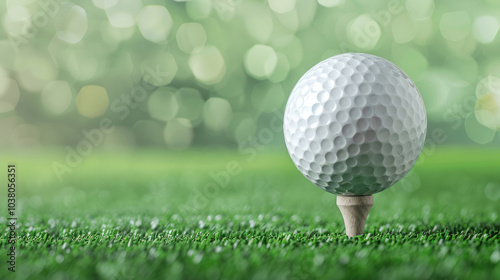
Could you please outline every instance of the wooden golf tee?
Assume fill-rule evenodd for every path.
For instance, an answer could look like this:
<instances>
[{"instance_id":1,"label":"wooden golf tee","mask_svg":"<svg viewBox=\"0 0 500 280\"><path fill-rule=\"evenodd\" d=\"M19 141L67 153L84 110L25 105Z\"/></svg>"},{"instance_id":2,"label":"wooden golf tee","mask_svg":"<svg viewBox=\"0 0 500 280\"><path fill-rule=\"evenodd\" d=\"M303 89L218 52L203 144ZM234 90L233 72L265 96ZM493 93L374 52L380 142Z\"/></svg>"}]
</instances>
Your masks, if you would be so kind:
<instances>
[{"instance_id":1,"label":"wooden golf tee","mask_svg":"<svg viewBox=\"0 0 500 280\"><path fill-rule=\"evenodd\" d=\"M373 195L363 196L343 196L337 195L337 204L342 214L344 221L346 231L346 235L350 238L359 235L363 235L364 231L365 223L369 212L373 204Z\"/></svg>"}]
</instances>

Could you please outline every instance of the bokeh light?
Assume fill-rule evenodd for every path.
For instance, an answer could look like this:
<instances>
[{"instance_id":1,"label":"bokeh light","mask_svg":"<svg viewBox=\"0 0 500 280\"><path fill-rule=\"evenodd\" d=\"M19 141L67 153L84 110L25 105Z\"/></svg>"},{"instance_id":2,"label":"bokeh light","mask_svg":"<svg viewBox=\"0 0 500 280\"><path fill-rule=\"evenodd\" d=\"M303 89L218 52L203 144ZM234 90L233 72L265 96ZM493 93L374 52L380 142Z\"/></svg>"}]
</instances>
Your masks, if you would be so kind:
<instances>
[{"instance_id":1,"label":"bokeh light","mask_svg":"<svg viewBox=\"0 0 500 280\"><path fill-rule=\"evenodd\" d=\"M158 51L148 55L148 57L142 61L141 68L142 75L144 80L148 83L158 87L167 85L172 82L177 72L178 68L176 61L174 57L171 53L163 51Z\"/></svg>"},{"instance_id":2,"label":"bokeh light","mask_svg":"<svg viewBox=\"0 0 500 280\"><path fill-rule=\"evenodd\" d=\"M15 109L19 101L20 95L19 89L16 81L12 79L6 77L0 76L0 113L3 113L11 111Z\"/></svg>"},{"instance_id":3,"label":"bokeh light","mask_svg":"<svg viewBox=\"0 0 500 280\"><path fill-rule=\"evenodd\" d=\"M485 193L486 197L487 198L492 201L496 201L500 200L500 185L496 182L490 182L486 185L485 189Z\"/></svg>"},{"instance_id":4,"label":"bokeh light","mask_svg":"<svg viewBox=\"0 0 500 280\"><path fill-rule=\"evenodd\" d=\"M478 17L474 20L473 27L474 35L478 41L485 44L490 43L494 40L499 30L500 26L499 22L497 18L493 16L486 15Z\"/></svg>"},{"instance_id":5,"label":"bokeh light","mask_svg":"<svg viewBox=\"0 0 500 280\"><path fill-rule=\"evenodd\" d=\"M117 1L117 3L106 8L105 9L106 14L111 25L115 27L122 28L130 27L135 25L135 18L137 14L142 8L142 4L140 0L130 0L126 1Z\"/></svg>"},{"instance_id":6,"label":"bokeh light","mask_svg":"<svg viewBox=\"0 0 500 280\"><path fill-rule=\"evenodd\" d=\"M2 26L6 33L13 36L17 36L22 35L26 33L26 27L30 24L29 20L31 17L31 13L27 8L22 5L13 5L8 7L7 11L3 14L2 19Z\"/></svg>"},{"instance_id":7,"label":"bokeh light","mask_svg":"<svg viewBox=\"0 0 500 280\"><path fill-rule=\"evenodd\" d=\"M153 92L149 98L147 104L148 111L152 118L163 121L167 121L173 119L176 115L179 109L179 105L177 99L175 95L175 89L166 87L162 87Z\"/></svg>"},{"instance_id":8,"label":"bokeh light","mask_svg":"<svg viewBox=\"0 0 500 280\"><path fill-rule=\"evenodd\" d=\"M53 60L48 56L46 52L41 51L30 48L24 48L14 57L14 65L16 72L16 78L21 88L31 92L40 92L48 82L56 79L58 73L58 69Z\"/></svg>"},{"instance_id":9,"label":"bokeh light","mask_svg":"<svg viewBox=\"0 0 500 280\"><path fill-rule=\"evenodd\" d=\"M254 45L245 55L245 67L248 74L257 79L265 79L269 77L274 71L278 60L277 55L273 48L269 46L265 45Z\"/></svg>"},{"instance_id":10,"label":"bokeh light","mask_svg":"<svg viewBox=\"0 0 500 280\"><path fill-rule=\"evenodd\" d=\"M101 31L102 39L106 42L111 45L124 41L131 39L135 32L135 28L133 27L119 28L112 25L107 21L103 21L101 24Z\"/></svg>"},{"instance_id":11,"label":"bokeh light","mask_svg":"<svg viewBox=\"0 0 500 280\"><path fill-rule=\"evenodd\" d=\"M104 114L109 106L109 100L108 95L106 89L100 86L94 85L89 85L81 88L81 89L76 97L76 106L79 113L83 116L89 118L95 118Z\"/></svg>"},{"instance_id":12,"label":"bokeh light","mask_svg":"<svg viewBox=\"0 0 500 280\"><path fill-rule=\"evenodd\" d=\"M342 5L345 3L345 0L318 0L318 3L323 6L329 8L330 8Z\"/></svg>"},{"instance_id":13,"label":"bokeh light","mask_svg":"<svg viewBox=\"0 0 500 280\"><path fill-rule=\"evenodd\" d=\"M111 136L107 144L125 147L148 145L172 149L176 148L175 127L191 136L187 148L209 144L224 145L241 143L248 140L277 113L283 110L290 91L305 71L322 59L344 52L367 52L383 57L395 63L415 81L426 105L429 127L444 128L452 143L485 143L492 146L499 127L499 98L494 79L500 72L499 38L500 19L494 2L466 2L451 7L450 3L432 0L374 1L361 5L343 0L229 1L193 0L188 1L94 0L87 2L56 2L55 13L34 0L8 1L0 9L2 37L0 41L0 105L7 118L18 115L19 121L9 131L21 124L36 126L39 136L31 128L27 142L58 145L78 142L75 132L96 125L98 116L118 118L120 130ZM112 140L120 135L133 141ZM129 95L141 91L141 99Z\"/></svg>"},{"instance_id":14,"label":"bokeh light","mask_svg":"<svg viewBox=\"0 0 500 280\"><path fill-rule=\"evenodd\" d=\"M290 65L287 58L284 54L280 53L277 53L277 62L276 67L273 73L270 75L269 80L275 83L277 83L285 81L288 76L290 69Z\"/></svg>"},{"instance_id":15,"label":"bokeh light","mask_svg":"<svg viewBox=\"0 0 500 280\"><path fill-rule=\"evenodd\" d=\"M293 10L295 6L296 2L296 0L269 0L268 2L271 9L275 12L281 14L289 12Z\"/></svg>"},{"instance_id":16,"label":"bokeh light","mask_svg":"<svg viewBox=\"0 0 500 280\"><path fill-rule=\"evenodd\" d=\"M106 9L111 8L118 3L119 0L92 0L93 4L97 7L101 9Z\"/></svg>"},{"instance_id":17,"label":"bokeh light","mask_svg":"<svg viewBox=\"0 0 500 280\"><path fill-rule=\"evenodd\" d=\"M176 35L177 42L179 49L186 53L190 54L201 50L205 44L206 40L206 34L204 29L202 25L198 23L183 23L179 28Z\"/></svg>"},{"instance_id":18,"label":"bokeh light","mask_svg":"<svg viewBox=\"0 0 500 280\"><path fill-rule=\"evenodd\" d=\"M212 10L212 1L210 0L193 0L191 1L187 1L186 6L186 10L187 14L190 18L194 20L198 20L206 18L209 16Z\"/></svg>"},{"instance_id":19,"label":"bokeh light","mask_svg":"<svg viewBox=\"0 0 500 280\"><path fill-rule=\"evenodd\" d=\"M226 69L225 63L221 53L215 46L207 46L202 50L192 54L189 59L189 66L194 75L198 81L208 85L218 83L223 77L225 73Z\"/></svg>"},{"instance_id":20,"label":"bokeh light","mask_svg":"<svg viewBox=\"0 0 500 280\"><path fill-rule=\"evenodd\" d=\"M476 87L476 91L475 93L477 98L479 99L484 96L492 92L500 92L500 79L496 76L492 75L488 75L488 76L484 78L479 81Z\"/></svg>"},{"instance_id":21,"label":"bokeh light","mask_svg":"<svg viewBox=\"0 0 500 280\"><path fill-rule=\"evenodd\" d=\"M477 99L475 107L475 116L478 122L484 126L492 130L496 131L500 130L500 79L494 76L488 76L479 82L476 88L476 93Z\"/></svg>"},{"instance_id":22,"label":"bokeh light","mask_svg":"<svg viewBox=\"0 0 500 280\"><path fill-rule=\"evenodd\" d=\"M478 99L475 108L475 112L476 118L478 122L487 127L493 130L500 130L500 95L498 94L490 93Z\"/></svg>"},{"instance_id":23,"label":"bokeh light","mask_svg":"<svg viewBox=\"0 0 500 280\"><path fill-rule=\"evenodd\" d=\"M281 24L287 29L292 32L294 33L298 31L300 24L299 15L295 9L292 9L292 10L286 13L280 13L276 14L276 16Z\"/></svg>"},{"instance_id":24,"label":"bokeh light","mask_svg":"<svg viewBox=\"0 0 500 280\"><path fill-rule=\"evenodd\" d=\"M56 33L59 38L64 41L73 44L75 44L81 41L87 31L88 27L88 23L87 14L85 10L81 7L77 5L67 2L61 3L59 12L54 16L54 26L57 31Z\"/></svg>"},{"instance_id":25,"label":"bokeh light","mask_svg":"<svg viewBox=\"0 0 500 280\"><path fill-rule=\"evenodd\" d=\"M165 7L157 5L148 5L141 10L137 16L137 24L140 31L144 38L150 41L157 43L162 42L166 40L171 30L173 25L173 21L171 16L169 12Z\"/></svg>"},{"instance_id":26,"label":"bokeh light","mask_svg":"<svg viewBox=\"0 0 500 280\"><path fill-rule=\"evenodd\" d=\"M221 132L225 130L230 125L232 118L233 112L230 103L226 100L221 98L213 97L206 101L203 108L203 117L204 123L206 128L213 132Z\"/></svg>"},{"instance_id":27,"label":"bokeh light","mask_svg":"<svg viewBox=\"0 0 500 280\"><path fill-rule=\"evenodd\" d=\"M67 110L71 103L72 97L72 93L70 87L66 81L54 81L47 84L44 88L41 94L41 98L42 104L47 111L48 112L53 115L58 115L63 113Z\"/></svg>"}]
</instances>

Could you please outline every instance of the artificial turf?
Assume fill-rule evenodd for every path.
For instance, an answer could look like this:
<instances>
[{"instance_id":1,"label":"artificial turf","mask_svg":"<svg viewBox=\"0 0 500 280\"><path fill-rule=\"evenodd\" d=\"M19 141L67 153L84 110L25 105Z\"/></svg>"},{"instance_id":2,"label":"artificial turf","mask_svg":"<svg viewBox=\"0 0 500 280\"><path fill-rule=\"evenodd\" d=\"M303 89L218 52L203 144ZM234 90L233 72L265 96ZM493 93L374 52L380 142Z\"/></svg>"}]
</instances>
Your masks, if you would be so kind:
<instances>
[{"instance_id":1,"label":"artificial turf","mask_svg":"<svg viewBox=\"0 0 500 280\"><path fill-rule=\"evenodd\" d=\"M160 152L156 151L94 153L58 180L51 167L53 161L64 161L64 154L59 152L3 154L1 164L6 167L8 162L15 162L18 167L18 230L16 273L9 272L5 260L1 260L0 279L315 279L359 279L363 278L408 279L442 278L453 279L500 279L500 151L457 148L442 148L423 153L418 164L403 181L381 193L374 195L375 202L366 225L365 235L351 239L346 238L341 214L335 204L335 196L313 186L296 170L285 151L262 150L253 155L227 151ZM7 231L5 226L0 241L0 255L6 259ZM1 224L6 224L6 191L0 202ZM226 180L213 179L213 173ZM229 169L234 175L222 176Z\"/></svg>"}]
</instances>

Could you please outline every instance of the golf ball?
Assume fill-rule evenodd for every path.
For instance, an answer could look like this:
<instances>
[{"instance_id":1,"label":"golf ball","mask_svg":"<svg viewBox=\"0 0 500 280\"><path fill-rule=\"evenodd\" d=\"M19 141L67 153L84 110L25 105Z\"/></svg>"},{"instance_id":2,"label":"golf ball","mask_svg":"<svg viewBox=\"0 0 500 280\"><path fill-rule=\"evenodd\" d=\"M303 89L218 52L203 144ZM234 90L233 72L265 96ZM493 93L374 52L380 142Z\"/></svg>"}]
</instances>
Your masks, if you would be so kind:
<instances>
[{"instance_id":1,"label":"golf ball","mask_svg":"<svg viewBox=\"0 0 500 280\"><path fill-rule=\"evenodd\" d=\"M286 106L284 118L284 137L288 151L295 165L304 176L317 186L331 193L350 196L374 194L390 187L403 177L414 165L424 145L427 123L425 107L421 96L412 80L399 68L389 61L373 55L358 53L345 53L328 58L311 68L298 82L292 91Z\"/></svg>"}]
</instances>

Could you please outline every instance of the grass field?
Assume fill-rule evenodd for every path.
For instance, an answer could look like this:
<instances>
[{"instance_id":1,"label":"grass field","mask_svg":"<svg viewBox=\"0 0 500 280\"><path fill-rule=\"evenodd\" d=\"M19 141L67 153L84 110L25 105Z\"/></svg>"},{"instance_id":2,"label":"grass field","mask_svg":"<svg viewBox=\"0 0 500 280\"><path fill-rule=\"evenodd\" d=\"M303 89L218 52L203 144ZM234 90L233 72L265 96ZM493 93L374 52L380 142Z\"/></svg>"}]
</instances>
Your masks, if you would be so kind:
<instances>
[{"instance_id":1,"label":"grass field","mask_svg":"<svg viewBox=\"0 0 500 280\"><path fill-rule=\"evenodd\" d=\"M15 162L18 167L18 240L16 273L8 272L5 260L1 261L0 279L329 279L348 278L418 279L433 278L460 279L500 279L500 151L443 148L422 157L410 175L393 187L374 196L375 202L367 222L365 236L346 239L341 215L335 203L335 197L313 186L297 171L284 151L262 151L254 158L227 151L213 151L167 152L147 151L131 153L94 153L65 175L62 182L57 179L51 167L52 161L64 161L64 153L49 152L11 155L3 153L0 173L5 179L7 162ZM6 259L7 229L3 226L0 255ZM0 201L0 224L6 224L6 198Z\"/></svg>"}]
</instances>

